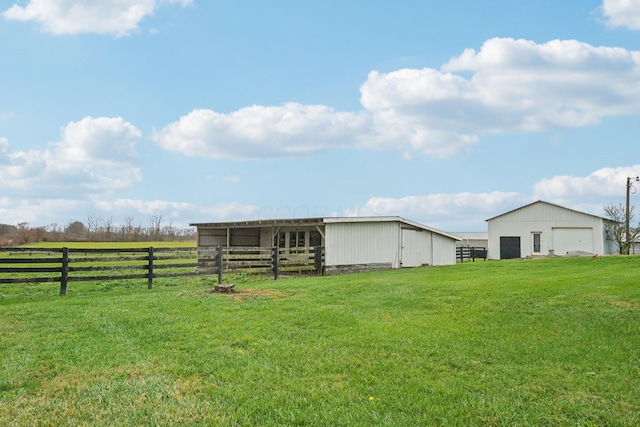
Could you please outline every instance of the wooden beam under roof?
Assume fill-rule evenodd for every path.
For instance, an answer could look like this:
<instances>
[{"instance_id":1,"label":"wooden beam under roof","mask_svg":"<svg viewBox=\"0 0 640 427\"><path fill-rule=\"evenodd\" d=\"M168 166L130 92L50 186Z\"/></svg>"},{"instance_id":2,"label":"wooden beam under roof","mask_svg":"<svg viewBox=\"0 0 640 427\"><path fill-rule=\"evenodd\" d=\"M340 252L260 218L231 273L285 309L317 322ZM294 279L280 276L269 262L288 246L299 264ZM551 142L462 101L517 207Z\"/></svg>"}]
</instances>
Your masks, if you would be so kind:
<instances>
[{"instance_id":1,"label":"wooden beam under roof","mask_svg":"<svg viewBox=\"0 0 640 427\"><path fill-rule=\"evenodd\" d=\"M324 222L323 218L300 218L298 219L277 219L259 220L239 221L225 222L203 223L191 223L188 225L204 228L242 228L263 227L270 226L274 227L293 226L307 225L310 226L324 225Z\"/></svg>"}]
</instances>

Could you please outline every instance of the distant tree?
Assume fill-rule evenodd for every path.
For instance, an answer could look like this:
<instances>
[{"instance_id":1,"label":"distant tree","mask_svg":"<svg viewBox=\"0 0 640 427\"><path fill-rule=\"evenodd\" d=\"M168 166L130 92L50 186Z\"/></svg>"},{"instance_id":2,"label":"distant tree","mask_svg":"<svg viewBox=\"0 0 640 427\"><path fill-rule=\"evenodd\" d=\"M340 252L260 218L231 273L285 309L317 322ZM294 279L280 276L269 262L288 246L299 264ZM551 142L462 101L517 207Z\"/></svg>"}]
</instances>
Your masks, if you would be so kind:
<instances>
[{"instance_id":1,"label":"distant tree","mask_svg":"<svg viewBox=\"0 0 640 427\"><path fill-rule=\"evenodd\" d=\"M612 204L604 206L606 217L612 221L605 223L605 232L608 240L612 241L618 246L620 254L628 254L632 243L637 239L640 234L640 223L638 223L634 226L630 225L635 222L635 210L633 206L630 207L629 216L629 222L630 224L629 231L630 235L628 241L626 234L626 208L621 204Z\"/></svg>"},{"instance_id":2,"label":"distant tree","mask_svg":"<svg viewBox=\"0 0 640 427\"><path fill-rule=\"evenodd\" d=\"M162 222L163 216L162 211L155 209L149 218L150 226L150 234L152 238L156 238L160 236L161 231L162 227Z\"/></svg>"},{"instance_id":3,"label":"distant tree","mask_svg":"<svg viewBox=\"0 0 640 427\"><path fill-rule=\"evenodd\" d=\"M17 224L16 223L17 233L17 241L20 245L29 243L31 239L31 231L27 222L21 222Z\"/></svg>"},{"instance_id":4,"label":"distant tree","mask_svg":"<svg viewBox=\"0 0 640 427\"><path fill-rule=\"evenodd\" d=\"M113 231L113 217L110 215L103 217L101 223L101 231L102 231L104 235L104 239L109 240L111 240L112 235Z\"/></svg>"},{"instance_id":5,"label":"distant tree","mask_svg":"<svg viewBox=\"0 0 640 427\"><path fill-rule=\"evenodd\" d=\"M61 241L63 233L63 230L61 230L57 223L54 222L49 225L46 229L46 239L50 240L51 241Z\"/></svg>"},{"instance_id":6,"label":"distant tree","mask_svg":"<svg viewBox=\"0 0 640 427\"><path fill-rule=\"evenodd\" d=\"M65 234L72 238L76 239L82 237L86 234L86 227L81 221L75 221L68 224L65 228Z\"/></svg>"},{"instance_id":7,"label":"distant tree","mask_svg":"<svg viewBox=\"0 0 640 427\"><path fill-rule=\"evenodd\" d=\"M13 225L7 224L0 224L0 235L15 235L17 232L17 227Z\"/></svg>"},{"instance_id":8,"label":"distant tree","mask_svg":"<svg viewBox=\"0 0 640 427\"><path fill-rule=\"evenodd\" d=\"M89 239L93 239L93 235L97 233L98 231L99 224L101 220L101 218L100 217L95 215L96 214L91 214L87 216L87 221L86 230L87 236Z\"/></svg>"}]
</instances>

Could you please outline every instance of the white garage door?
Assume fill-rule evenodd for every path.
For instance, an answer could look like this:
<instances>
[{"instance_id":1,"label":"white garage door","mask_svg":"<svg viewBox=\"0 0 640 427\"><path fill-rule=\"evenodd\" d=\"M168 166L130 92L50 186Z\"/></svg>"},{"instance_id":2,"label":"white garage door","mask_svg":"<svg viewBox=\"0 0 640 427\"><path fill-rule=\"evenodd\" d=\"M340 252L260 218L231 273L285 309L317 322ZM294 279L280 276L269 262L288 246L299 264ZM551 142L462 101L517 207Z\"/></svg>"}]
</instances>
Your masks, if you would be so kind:
<instances>
[{"instance_id":1,"label":"white garage door","mask_svg":"<svg viewBox=\"0 0 640 427\"><path fill-rule=\"evenodd\" d=\"M564 255L568 252L575 251L582 251L590 253L594 253L593 236L593 228L553 228L553 245L552 247L557 255Z\"/></svg>"}]
</instances>

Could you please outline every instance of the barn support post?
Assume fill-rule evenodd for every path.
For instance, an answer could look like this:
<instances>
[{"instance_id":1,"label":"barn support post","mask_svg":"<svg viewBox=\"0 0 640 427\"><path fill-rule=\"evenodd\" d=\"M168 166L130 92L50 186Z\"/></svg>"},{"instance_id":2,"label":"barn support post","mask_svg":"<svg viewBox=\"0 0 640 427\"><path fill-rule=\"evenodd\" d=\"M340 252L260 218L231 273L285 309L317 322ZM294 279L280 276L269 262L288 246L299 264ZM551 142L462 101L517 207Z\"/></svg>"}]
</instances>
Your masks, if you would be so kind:
<instances>
[{"instance_id":1,"label":"barn support post","mask_svg":"<svg viewBox=\"0 0 640 427\"><path fill-rule=\"evenodd\" d=\"M61 277L60 284L61 282L60 292L60 296L66 296L68 279L69 265L69 249L65 246L62 250L62 258Z\"/></svg>"},{"instance_id":2,"label":"barn support post","mask_svg":"<svg viewBox=\"0 0 640 427\"><path fill-rule=\"evenodd\" d=\"M148 289L152 289L153 287L154 264L154 252L153 247L149 247L148 250L148 267L147 265L148 273Z\"/></svg>"},{"instance_id":3,"label":"barn support post","mask_svg":"<svg viewBox=\"0 0 640 427\"><path fill-rule=\"evenodd\" d=\"M274 280L278 280L279 272L278 260L279 256L279 249L277 246L272 248L272 262L273 270Z\"/></svg>"},{"instance_id":4,"label":"barn support post","mask_svg":"<svg viewBox=\"0 0 640 427\"><path fill-rule=\"evenodd\" d=\"M322 250L322 246L317 246L315 249L314 258L314 262L316 271L319 276L323 276Z\"/></svg>"},{"instance_id":5,"label":"barn support post","mask_svg":"<svg viewBox=\"0 0 640 427\"><path fill-rule=\"evenodd\" d=\"M223 278L223 253L222 246L218 245L216 249L217 254L216 255L217 266L218 276L218 285L222 284Z\"/></svg>"}]
</instances>

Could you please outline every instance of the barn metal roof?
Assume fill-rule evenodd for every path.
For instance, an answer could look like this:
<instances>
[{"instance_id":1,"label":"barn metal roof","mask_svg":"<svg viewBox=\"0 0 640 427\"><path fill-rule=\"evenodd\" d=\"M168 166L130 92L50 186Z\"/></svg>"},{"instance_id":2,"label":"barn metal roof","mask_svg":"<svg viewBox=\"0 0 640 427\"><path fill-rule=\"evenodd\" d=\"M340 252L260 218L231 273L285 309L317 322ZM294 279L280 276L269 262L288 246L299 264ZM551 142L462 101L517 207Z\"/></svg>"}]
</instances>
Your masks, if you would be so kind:
<instances>
[{"instance_id":1,"label":"barn metal roof","mask_svg":"<svg viewBox=\"0 0 640 427\"><path fill-rule=\"evenodd\" d=\"M240 221L201 223L191 223L188 225L204 228L250 228L274 226L275 227L308 225L306 226L321 225L332 223L385 222L399 222L413 228L424 230L436 233L455 240L461 240L458 236L409 220L396 216L374 216L370 217L335 217L313 218L275 219Z\"/></svg>"},{"instance_id":2,"label":"barn metal roof","mask_svg":"<svg viewBox=\"0 0 640 427\"><path fill-rule=\"evenodd\" d=\"M591 214L584 212L572 209L556 204L540 200L536 201L509 211L488 219L484 221L490 221L503 216L510 214L519 210L524 209L536 204L540 204L540 203L556 207L570 211L597 218L602 219L606 221L612 221L610 219L596 215Z\"/></svg>"}]
</instances>

